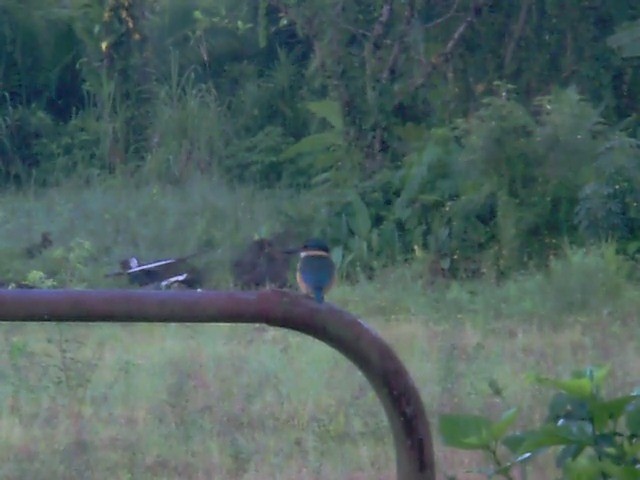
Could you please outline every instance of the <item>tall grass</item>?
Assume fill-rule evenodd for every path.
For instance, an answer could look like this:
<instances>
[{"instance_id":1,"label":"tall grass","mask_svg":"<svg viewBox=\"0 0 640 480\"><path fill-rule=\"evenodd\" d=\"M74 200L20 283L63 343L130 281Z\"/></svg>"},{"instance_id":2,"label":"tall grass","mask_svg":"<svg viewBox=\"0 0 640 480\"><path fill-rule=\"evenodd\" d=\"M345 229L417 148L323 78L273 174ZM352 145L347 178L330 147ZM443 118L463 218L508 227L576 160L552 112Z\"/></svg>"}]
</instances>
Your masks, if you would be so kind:
<instances>
[{"instance_id":1,"label":"tall grass","mask_svg":"<svg viewBox=\"0 0 640 480\"><path fill-rule=\"evenodd\" d=\"M0 269L0 278L22 279L32 270L41 270L61 280L60 267L72 270L74 276L57 285L77 287L114 285L102 277L104 273L118 268L118 261L132 255L148 260L184 255L205 248L209 251L199 259L207 274L207 286L230 286L229 264L236 251L257 235L273 234L282 228L287 210L277 208L292 196L286 192L257 193L245 188L232 188L215 179L193 176L178 186L162 185L135 178L75 185L71 182L63 188L25 193L10 192L0 196L0 211L3 265ZM21 253L26 245L36 240L42 231L51 231L55 247L35 260L27 260Z\"/></svg>"},{"instance_id":2,"label":"tall grass","mask_svg":"<svg viewBox=\"0 0 640 480\"><path fill-rule=\"evenodd\" d=\"M215 89L210 85L197 85L194 79L195 71L189 70L183 74L179 73L177 53L172 52L170 63L170 78L153 90L154 98L151 117L153 121L150 130L150 147L143 163L143 169L146 175L154 179L171 180L182 180L196 172L216 172L225 156L227 144L234 135L224 110L220 104Z\"/></svg>"},{"instance_id":3,"label":"tall grass","mask_svg":"<svg viewBox=\"0 0 640 480\"><path fill-rule=\"evenodd\" d=\"M0 452L1 478L227 478L232 479L393 478L394 459L390 435L382 409L362 375L347 361L326 346L296 334L257 327L204 326L30 325L0 324ZM438 412L482 410L494 414L516 404L522 408L521 426L541 420L548 394L527 383L525 374L533 371L561 375L586 364L612 364L614 372L610 388L625 393L637 385L640 374L640 329L636 328L640 297L610 245L588 250L569 250L545 272L523 275L500 285L484 282L429 285L422 277L424 267L419 261L387 270L374 279L338 285L329 300L363 317L382 333L406 363L421 392L434 424ZM86 287L125 286L102 276L117 267L117 261L133 253L149 259L180 255L210 244L214 250L198 260L208 273L207 287L226 288L230 285L229 258L236 248L255 234L274 232L290 221L291 192L256 193L201 177L192 177L180 186L146 185L137 178L74 185L45 191L5 192L0 199L1 276L23 279L33 271L41 271L58 286ZM481 459L436 445L441 474L480 465ZM55 247L31 261L22 255L22 248L45 230L52 231ZM541 462L529 478L552 478L553 464ZM487 383L494 379L504 390L504 399L493 397Z\"/></svg>"}]
</instances>

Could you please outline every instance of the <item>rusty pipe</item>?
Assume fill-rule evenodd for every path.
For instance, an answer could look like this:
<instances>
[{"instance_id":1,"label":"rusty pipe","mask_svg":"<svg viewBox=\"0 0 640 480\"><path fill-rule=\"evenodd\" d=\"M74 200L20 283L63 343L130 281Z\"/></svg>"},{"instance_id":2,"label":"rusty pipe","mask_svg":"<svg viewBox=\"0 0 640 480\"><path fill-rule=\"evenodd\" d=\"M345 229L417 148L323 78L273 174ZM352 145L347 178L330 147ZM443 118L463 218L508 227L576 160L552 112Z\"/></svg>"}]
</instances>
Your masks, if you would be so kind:
<instances>
[{"instance_id":1,"label":"rusty pipe","mask_svg":"<svg viewBox=\"0 0 640 480\"><path fill-rule=\"evenodd\" d=\"M264 324L296 331L309 335L333 347L355 364L370 382L382 404L391 427L395 446L397 478L401 480L435 480L435 463L429 423L418 391L407 370L391 347L368 325L349 313L329 304L319 304L301 295L281 290L266 290L250 292L226 291L158 291L122 290L0 290L0 322L69 322L84 323L107 322L142 323L217 323Z\"/></svg>"}]
</instances>

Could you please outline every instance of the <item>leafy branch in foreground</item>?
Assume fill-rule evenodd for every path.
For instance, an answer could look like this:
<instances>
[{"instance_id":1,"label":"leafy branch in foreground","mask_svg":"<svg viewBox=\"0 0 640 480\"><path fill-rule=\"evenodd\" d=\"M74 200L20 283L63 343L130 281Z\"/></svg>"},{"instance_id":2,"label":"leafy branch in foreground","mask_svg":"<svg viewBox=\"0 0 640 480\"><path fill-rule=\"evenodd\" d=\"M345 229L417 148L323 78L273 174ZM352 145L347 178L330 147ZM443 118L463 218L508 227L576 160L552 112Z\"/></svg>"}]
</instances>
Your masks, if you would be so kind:
<instances>
[{"instance_id":1,"label":"leafy branch in foreground","mask_svg":"<svg viewBox=\"0 0 640 480\"><path fill-rule=\"evenodd\" d=\"M440 433L445 445L464 450L475 450L485 452L493 465L478 472L489 478L498 477L512 480L514 467L519 465L523 468L534 457L552 450L556 454L555 463L565 479L611 479L630 480L640 478L640 391L610 399L603 398L602 386L611 369L605 368L590 368L576 372L568 379L559 379L536 375L532 378L536 384L553 387L558 390L549 403L547 420L539 428L512 433L507 433L518 417L518 408L507 410L497 422L480 415L452 414L441 415L439 419Z\"/></svg>"}]
</instances>

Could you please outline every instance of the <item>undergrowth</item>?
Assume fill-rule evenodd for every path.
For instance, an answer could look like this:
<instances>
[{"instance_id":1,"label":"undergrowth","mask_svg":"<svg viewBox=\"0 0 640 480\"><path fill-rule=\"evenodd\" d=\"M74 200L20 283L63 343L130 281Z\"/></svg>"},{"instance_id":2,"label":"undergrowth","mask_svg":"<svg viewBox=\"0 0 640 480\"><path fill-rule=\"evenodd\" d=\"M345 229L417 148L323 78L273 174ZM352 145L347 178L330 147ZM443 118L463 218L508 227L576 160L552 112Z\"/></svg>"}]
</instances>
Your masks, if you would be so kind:
<instances>
[{"instance_id":1,"label":"undergrowth","mask_svg":"<svg viewBox=\"0 0 640 480\"><path fill-rule=\"evenodd\" d=\"M104 274L118 269L119 261L134 255L143 261L177 257L202 250L203 254L196 259L206 272L206 287L230 287L229 265L234 254L257 236L269 236L280 232L300 208L290 192L276 191L257 193L243 187L233 188L213 179L195 176L179 186L152 184L140 178L128 179L95 180L88 184L71 182L64 188L5 194L0 197L1 251L0 279L24 280L31 270L41 271L56 281L56 286L81 288L119 285L104 278ZM54 245L35 259L25 258L25 247L39 238L42 231L50 231ZM303 214L297 223L303 230L306 221Z\"/></svg>"}]
</instances>

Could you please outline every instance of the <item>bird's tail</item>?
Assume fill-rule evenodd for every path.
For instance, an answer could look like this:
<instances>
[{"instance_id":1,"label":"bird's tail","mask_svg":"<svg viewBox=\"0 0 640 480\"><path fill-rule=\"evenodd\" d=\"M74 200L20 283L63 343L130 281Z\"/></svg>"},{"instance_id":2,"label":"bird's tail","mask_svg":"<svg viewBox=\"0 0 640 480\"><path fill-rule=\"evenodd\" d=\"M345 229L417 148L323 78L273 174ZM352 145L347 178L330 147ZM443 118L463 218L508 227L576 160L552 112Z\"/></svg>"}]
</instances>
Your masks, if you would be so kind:
<instances>
[{"instance_id":1,"label":"bird's tail","mask_svg":"<svg viewBox=\"0 0 640 480\"><path fill-rule=\"evenodd\" d=\"M321 304L324 302L324 293L322 289L315 289L314 292L314 296L316 301Z\"/></svg>"}]
</instances>

